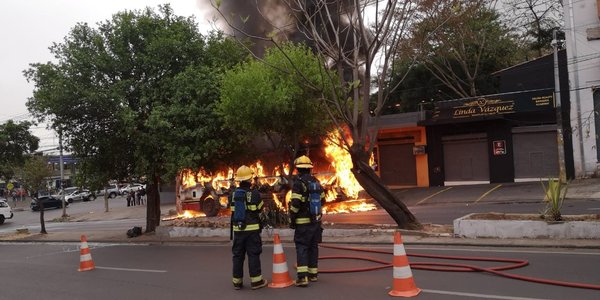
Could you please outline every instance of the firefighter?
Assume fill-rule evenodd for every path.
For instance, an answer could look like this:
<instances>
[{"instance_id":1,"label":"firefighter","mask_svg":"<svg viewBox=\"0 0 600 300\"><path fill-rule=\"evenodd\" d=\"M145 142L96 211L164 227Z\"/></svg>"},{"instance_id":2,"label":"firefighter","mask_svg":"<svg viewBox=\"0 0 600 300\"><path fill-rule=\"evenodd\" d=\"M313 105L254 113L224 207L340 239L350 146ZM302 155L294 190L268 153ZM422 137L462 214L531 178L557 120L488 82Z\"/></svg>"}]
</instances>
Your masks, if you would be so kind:
<instances>
[{"instance_id":1,"label":"firefighter","mask_svg":"<svg viewBox=\"0 0 600 300\"><path fill-rule=\"evenodd\" d=\"M294 229L294 239L297 257L297 275L296 286L303 287L308 286L309 281L314 282L318 281L318 243L320 243L322 238L321 215L321 206L324 201L324 193L317 179L310 174L313 167L311 160L306 156L301 156L296 159L294 163L298 173L293 180L292 192L289 209L290 213L290 228ZM317 185L316 190L309 187L313 185ZM318 200L317 204L312 200Z\"/></svg>"},{"instance_id":2,"label":"firefighter","mask_svg":"<svg viewBox=\"0 0 600 300\"><path fill-rule=\"evenodd\" d=\"M232 250L233 256L233 285L236 290L243 288L243 266L246 254L248 257L248 265L252 290L257 289L267 286L267 281L261 276L261 267L260 256L262 252L262 245L259 215L263 205L259 192L255 189L251 189L251 183L254 173L252 169L244 165L238 168L234 180L239 181L239 185L230 196L229 202L232 215L231 220L234 234Z\"/></svg>"}]
</instances>

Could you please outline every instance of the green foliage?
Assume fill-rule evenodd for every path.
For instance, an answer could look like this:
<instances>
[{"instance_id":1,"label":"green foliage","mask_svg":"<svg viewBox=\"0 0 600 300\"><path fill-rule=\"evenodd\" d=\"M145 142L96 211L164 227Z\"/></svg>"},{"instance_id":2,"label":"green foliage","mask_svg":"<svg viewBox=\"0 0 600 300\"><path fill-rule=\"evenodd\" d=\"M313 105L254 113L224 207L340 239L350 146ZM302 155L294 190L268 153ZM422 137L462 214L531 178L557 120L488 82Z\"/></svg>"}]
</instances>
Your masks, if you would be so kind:
<instances>
[{"instance_id":1,"label":"green foliage","mask_svg":"<svg viewBox=\"0 0 600 300\"><path fill-rule=\"evenodd\" d=\"M221 98L217 108L226 125L234 130L245 132L249 138L265 134L270 138L275 149L297 149L300 141L305 138L322 135L329 126L331 120L325 113L321 99L321 91L330 89L324 85L327 71L309 49L303 45L286 44L280 49L273 49L267 50L263 62L254 60L240 65L226 73L222 83ZM280 143L275 142L276 138Z\"/></svg>"},{"instance_id":2,"label":"green foliage","mask_svg":"<svg viewBox=\"0 0 600 300\"><path fill-rule=\"evenodd\" d=\"M401 56L404 64L416 57L449 92L447 99L467 97L496 92L496 88L492 73L512 65L516 62L515 50L517 46L509 30L501 23L497 12L486 7L483 2L471 2L458 6L458 11L456 4L460 4L459 0L447 1L436 0L424 3L421 7L422 19L414 24L411 42L401 50L405 52Z\"/></svg>"},{"instance_id":3,"label":"green foliage","mask_svg":"<svg viewBox=\"0 0 600 300\"><path fill-rule=\"evenodd\" d=\"M45 157L41 156L31 156L25 161L22 171L22 175L21 182L26 189L30 191L33 196L39 191L46 191L46 178L52 176L52 171L49 166Z\"/></svg>"},{"instance_id":4,"label":"green foliage","mask_svg":"<svg viewBox=\"0 0 600 300\"><path fill-rule=\"evenodd\" d=\"M169 5L163 5L156 12L149 8L142 11L123 11L94 28L84 24L77 24L61 43L54 44L50 49L59 61L55 63L34 64L24 73L35 85L34 95L27 103L29 110L41 119L52 117L53 127L63 133L67 147L81 161L82 179L92 186L101 186L112 179L148 178L157 175L168 181L183 167L214 164L235 152L226 150L232 132L222 129L222 122L214 113L213 104L219 97L219 88L223 72L244 59L246 54L238 44L225 38L221 33L200 34L194 19L175 16Z\"/></svg>"},{"instance_id":5,"label":"green foliage","mask_svg":"<svg viewBox=\"0 0 600 300\"><path fill-rule=\"evenodd\" d=\"M549 178L546 185L542 180L541 182L545 195L545 199L544 199L547 203L542 215L549 218L554 221L561 221L562 219L561 213L560 211L564 202L567 193L568 187L568 183L564 183L560 181L560 179Z\"/></svg>"},{"instance_id":6,"label":"green foliage","mask_svg":"<svg viewBox=\"0 0 600 300\"><path fill-rule=\"evenodd\" d=\"M26 121L24 122L16 123L12 120L10 120L5 123L0 125L0 179L7 181L13 178L14 174L16 168L22 167L26 160L26 154L29 154L38 149L39 142L39 138L30 133L29 129L32 124Z\"/></svg>"}]
</instances>

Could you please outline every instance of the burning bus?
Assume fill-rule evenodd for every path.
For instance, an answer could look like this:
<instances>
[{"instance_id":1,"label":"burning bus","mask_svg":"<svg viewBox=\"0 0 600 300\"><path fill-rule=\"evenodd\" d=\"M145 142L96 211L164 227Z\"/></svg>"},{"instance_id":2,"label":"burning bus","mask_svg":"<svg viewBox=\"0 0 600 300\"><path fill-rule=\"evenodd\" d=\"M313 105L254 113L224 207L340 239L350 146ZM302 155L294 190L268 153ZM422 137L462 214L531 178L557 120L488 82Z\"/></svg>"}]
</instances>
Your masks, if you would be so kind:
<instances>
[{"instance_id":1,"label":"burning bus","mask_svg":"<svg viewBox=\"0 0 600 300\"><path fill-rule=\"evenodd\" d=\"M366 199L359 199L359 194L362 190L351 171L352 165L350 156L346 150L341 147L337 133L332 132L324 142L324 150L326 162L314 169L314 175L321 183L326 193L326 202L323 208L325 214L372 210L377 208L374 204ZM176 204L178 216L182 218L204 216L210 217L229 213L227 209L229 191L234 183L233 179L234 169L230 168L216 173L210 173L201 168L196 171L187 169L180 172L176 184ZM287 204L291 195L287 172L289 165L283 163L268 170L260 160L250 165L256 175L253 186L258 189L267 207L275 207L282 210L287 210ZM283 165L283 171L278 167Z\"/></svg>"}]
</instances>

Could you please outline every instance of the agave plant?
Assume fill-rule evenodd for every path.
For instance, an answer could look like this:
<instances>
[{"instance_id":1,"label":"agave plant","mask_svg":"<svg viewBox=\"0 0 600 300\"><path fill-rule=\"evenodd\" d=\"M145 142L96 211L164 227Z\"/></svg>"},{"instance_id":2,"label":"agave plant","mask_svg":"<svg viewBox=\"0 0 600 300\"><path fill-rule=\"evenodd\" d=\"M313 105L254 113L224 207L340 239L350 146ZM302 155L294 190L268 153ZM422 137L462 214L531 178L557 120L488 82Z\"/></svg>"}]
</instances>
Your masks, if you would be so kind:
<instances>
[{"instance_id":1,"label":"agave plant","mask_svg":"<svg viewBox=\"0 0 600 300\"><path fill-rule=\"evenodd\" d=\"M567 193L568 187L568 183L564 183L559 180L561 179L548 178L547 184L541 181L542 186L545 193L545 199L544 199L547 203L545 208L542 214L548 217L553 221L561 221L562 219L561 213L560 211L564 202Z\"/></svg>"}]
</instances>

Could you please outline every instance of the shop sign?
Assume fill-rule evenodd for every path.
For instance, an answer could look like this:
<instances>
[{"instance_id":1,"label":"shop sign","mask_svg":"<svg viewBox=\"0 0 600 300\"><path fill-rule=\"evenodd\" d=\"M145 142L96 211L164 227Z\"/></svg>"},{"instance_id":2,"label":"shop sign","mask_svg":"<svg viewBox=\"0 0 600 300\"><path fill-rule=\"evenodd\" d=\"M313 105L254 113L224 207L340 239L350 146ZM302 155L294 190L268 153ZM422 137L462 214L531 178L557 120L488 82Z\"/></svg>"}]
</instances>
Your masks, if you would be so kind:
<instances>
[{"instance_id":1,"label":"shop sign","mask_svg":"<svg viewBox=\"0 0 600 300\"><path fill-rule=\"evenodd\" d=\"M506 153L506 144L505 140L496 140L498 141L493 141L493 154L496 155L505 155Z\"/></svg>"},{"instance_id":2,"label":"shop sign","mask_svg":"<svg viewBox=\"0 0 600 300\"><path fill-rule=\"evenodd\" d=\"M438 102L435 107L432 120L454 120L487 117L498 117L502 115L509 114L536 111L549 110L554 109L554 99L552 91L541 90L539 91L526 92L493 96L485 96L474 98L462 99Z\"/></svg>"}]
</instances>

